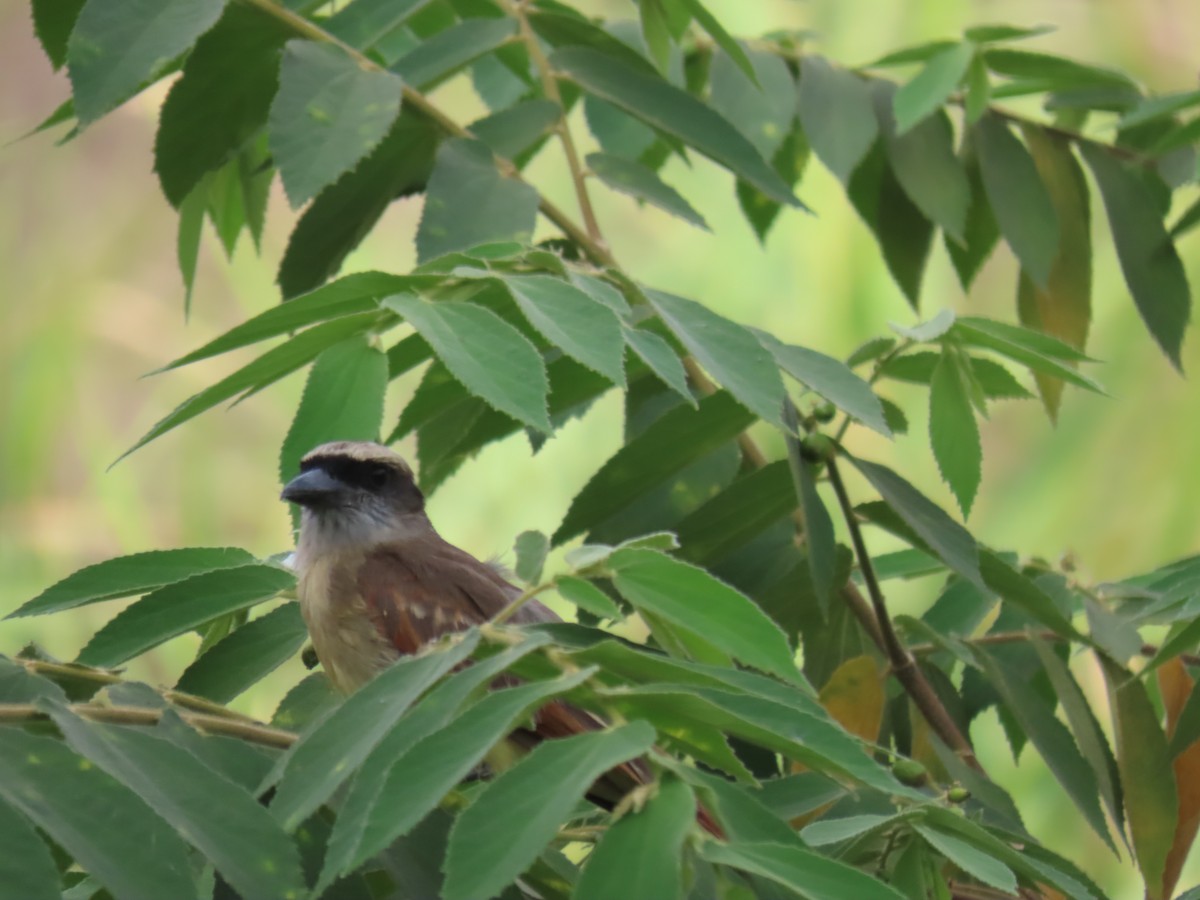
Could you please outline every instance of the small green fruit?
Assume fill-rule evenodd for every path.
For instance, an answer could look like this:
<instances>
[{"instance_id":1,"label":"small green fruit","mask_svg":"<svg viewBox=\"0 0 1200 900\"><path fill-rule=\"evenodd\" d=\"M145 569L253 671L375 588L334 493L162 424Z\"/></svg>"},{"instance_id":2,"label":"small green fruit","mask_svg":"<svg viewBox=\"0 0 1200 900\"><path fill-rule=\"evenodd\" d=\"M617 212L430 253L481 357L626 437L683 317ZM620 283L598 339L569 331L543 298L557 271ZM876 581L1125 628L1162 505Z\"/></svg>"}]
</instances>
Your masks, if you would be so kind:
<instances>
[{"instance_id":1,"label":"small green fruit","mask_svg":"<svg viewBox=\"0 0 1200 900\"><path fill-rule=\"evenodd\" d=\"M893 774L902 784L913 787L918 787L927 783L929 777L926 768L919 762L909 759L898 759L892 766Z\"/></svg>"}]
</instances>

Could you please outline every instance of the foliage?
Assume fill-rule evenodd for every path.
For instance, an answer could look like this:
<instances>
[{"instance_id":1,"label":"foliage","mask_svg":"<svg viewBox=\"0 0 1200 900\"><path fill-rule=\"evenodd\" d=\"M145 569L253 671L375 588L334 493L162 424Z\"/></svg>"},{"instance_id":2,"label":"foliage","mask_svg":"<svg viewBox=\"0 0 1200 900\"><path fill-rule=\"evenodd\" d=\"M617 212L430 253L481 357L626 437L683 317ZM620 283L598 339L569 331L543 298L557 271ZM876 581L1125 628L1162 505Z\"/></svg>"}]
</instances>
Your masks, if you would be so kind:
<instances>
[{"instance_id":1,"label":"foliage","mask_svg":"<svg viewBox=\"0 0 1200 900\"><path fill-rule=\"evenodd\" d=\"M1084 369L1091 310L1091 172L1130 294L1152 338L1178 368L1191 294L1174 240L1200 221L1194 207L1167 223L1174 192L1195 183L1198 91L1150 98L1125 74L1023 48L1037 30L987 25L850 70L808 51L792 33L739 42L696 0L640 0L639 25L595 22L554 0L375 1L32 2L46 55L70 73L74 97L46 125L74 121L73 135L149 84L177 73L160 118L154 157L165 197L179 210L179 261L189 293L205 217L230 251L243 230L258 240L275 171L301 215L277 274L285 301L163 367L167 370L260 344L261 355L169 412L129 453L225 400L246 398L311 362L306 390L279 456L285 481L306 447L331 437L414 439L421 485L429 493L486 445L523 431L536 449L609 390L624 395L626 440L579 494L554 535L521 534L516 550L526 598L552 590L578 608L578 622L519 630L494 622L405 659L344 701L316 674L298 684L267 726L223 706L299 651L305 638L287 565L233 548L192 548L113 559L67 577L13 613L39 616L124 597L141 597L98 632L72 665L25 653L0 664L0 837L0 897L785 897L1104 896L1084 872L1033 842L1011 797L982 770L968 741L973 718L997 707L1014 753L1031 744L1097 835L1132 851L1153 900L1173 895L1198 822L1200 702L1191 677L1200 573L1194 558L1113 585L1087 586L1044 564L988 548L893 470L844 450L846 430L904 431L906 414L882 392L890 382L928 385L931 452L966 516L981 485L980 417L998 400L1032 397L1017 375L1030 374L1051 418L1070 387L1102 390ZM588 195L595 181L699 227L711 227L660 173L666 160L694 153L731 172L744 216L761 239L795 194L811 155L837 175L914 310L934 235L940 231L965 291L1002 238L1019 263L1017 325L943 310L839 360L720 316L700 303L639 282L608 253ZM548 700L562 698L613 723L606 730L545 744L493 779L475 777L490 751ZM337 273L395 198L424 195L415 271ZM172 690L128 682L113 668L189 630L204 635L199 654ZM521 172L555 138L566 157L583 223L565 213ZM655 778L607 812L584 798L598 774L642 756ZM921 619L890 616L882 589L889 581L937 573L942 593ZM491 114L462 125L428 98L430 89L467 74ZM1074 650L1103 673L1110 708L1096 710L1068 664ZM420 384L395 424L383 422L388 383L420 369ZM760 421L787 435L788 459L770 462L746 433ZM911 549L872 557L863 528L888 531ZM880 499L853 507L843 477L857 471ZM547 548L583 537L560 570L543 577ZM1039 97L1047 115L1018 116L1003 101ZM577 106L600 152L580 155ZM1159 647L1143 643L1142 629L1170 626ZM533 244L540 214L559 234ZM486 691L502 672L518 677L512 687Z\"/></svg>"}]
</instances>

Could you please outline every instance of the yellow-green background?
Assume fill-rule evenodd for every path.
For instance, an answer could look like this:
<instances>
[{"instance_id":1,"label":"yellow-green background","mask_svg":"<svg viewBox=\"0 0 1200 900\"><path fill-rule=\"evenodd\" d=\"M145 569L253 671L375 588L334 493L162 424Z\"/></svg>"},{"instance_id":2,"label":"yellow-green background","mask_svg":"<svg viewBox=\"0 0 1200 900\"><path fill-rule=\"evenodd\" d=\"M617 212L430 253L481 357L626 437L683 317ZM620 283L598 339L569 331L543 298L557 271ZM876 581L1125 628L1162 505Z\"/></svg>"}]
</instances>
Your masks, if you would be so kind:
<instances>
[{"instance_id":1,"label":"yellow-green background","mask_svg":"<svg viewBox=\"0 0 1200 900\"><path fill-rule=\"evenodd\" d=\"M278 300L272 279L293 215L276 189L260 259L244 237L231 264L206 233L190 321L185 321L174 247L176 216L158 192L150 156L160 87L120 109L62 148L45 134L8 146L67 96L66 77L52 72L33 39L25 2L0 2L0 241L0 615L82 565L146 549L231 544L265 555L290 546L288 515L277 499L277 453L303 382L297 375L234 409L212 411L107 471L110 462L174 405L249 359L250 351L141 381L140 376ZM983 426L984 482L969 525L988 544L1052 558L1072 553L1083 578L1097 581L1132 574L1200 549L1197 388L1173 372L1145 332L1126 293L1097 203L1094 323L1088 351L1106 362L1092 372L1110 389L1110 398L1068 392L1057 428L1051 428L1035 403L1001 403ZM631 273L791 340L837 355L913 316L887 275L876 247L831 175L812 164L798 192L817 215L784 214L762 249L735 208L730 178L697 156L691 169L673 160L664 173L714 226L707 234L597 188L593 192L606 238ZM709 7L742 36L782 27L813 30L815 48L844 64L860 64L903 44L950 36L979 23L1054 24L1059 30L1031 46L1127 70L1157 93L1195 87L1200 63L1200 10L1186 0L1079 2L886 2L882 0L710 0ZM431 501L431 516L445 535L481 556L504 555L521 529L554 530L573 495L619 443L619 399L614 392L581 421L572 422L535 458L521 436L488 449L444 486ZM1014 792L1033 833L1076 860L1121 897L1139 896L1131 868L1112 861L1031 752L1015 768L995 724L987 716L974 732L987 767ZM964 296L939 245L924 282L923 316L947 307L1013 320L1015 265L1007 249L998 250L969 296ZM893 464L948 508L953 503L929 456L920 391L892 391L909 412L913 429L896 443L856 436L855 449ZM0 652L13 653L30 639L66 659L121 605L109 603L48 619L0 622ZM346 268L408 269L419 203L396 203ZM188 636L132 665L135 676L169 684L186 663L197 639ZM575 209L556 147L530 170L566 208ZM263 716L301 670L290 665L240 706ZM467 121L482 108L461 82L441 91L440 101ZM1193 283L1200 284L1200 237L1188 236L1179 245ZM921 585L902 592L902 604L917 611L932 598ZM389 397L389 423L413 387L411 375ZM1186 370L1200 369L1198 342L1189 334L1183 353ZM631 4L591 3L593 10L629 17ZM1100 700L1087 664L1077 667Z\"/></svg>"}]
</instances>

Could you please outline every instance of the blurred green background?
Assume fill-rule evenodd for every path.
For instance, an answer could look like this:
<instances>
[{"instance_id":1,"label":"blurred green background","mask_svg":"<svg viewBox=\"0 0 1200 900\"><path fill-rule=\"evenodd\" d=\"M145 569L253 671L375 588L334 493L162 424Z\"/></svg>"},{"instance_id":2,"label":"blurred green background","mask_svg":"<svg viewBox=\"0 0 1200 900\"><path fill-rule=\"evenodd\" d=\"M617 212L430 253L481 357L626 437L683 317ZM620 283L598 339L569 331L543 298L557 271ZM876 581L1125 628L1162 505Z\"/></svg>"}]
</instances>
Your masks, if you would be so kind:
<instances>
[{"instance_id":1,"label":"blurred green background","mask_svg":"<svg viewBox=\"0 0 1200 900\"><path fill-rule=\"evenodd\" d=\"M151 171L155 115L165 89L157 87L58 148L55 133L14 143L69 94L65 76L53 73L35 42L25 1L0 0L0 267L5 287L0 326L0 615L82 565L130 552L190 545L239 545L264 556L291 546L287 509L278 501L277 454L304 380L299 374L229 411L212 411L106 471L110 462L175 405L251 357L222 358L140 381L140 376L279 300L272 278L294 216L276 185L260 257L245 237L231 263L206 233L190 321L185 320L174 243L176 220ZM988 544L1054 559L1072 553L1083 580L1097 581L1129 575L1200 550L1198 392L1159 355L1128 298L1103 226L1098 228L1091 354L1106 362L1092 371L1110 390L1110 398L1068 392L1056 429L1033 402L1000 404L983 428L984 482L968 526ZM876 247L830 174L813 162L798 191L817 214L785 213L761 248L735 206L730 178L697 156L691 169L673 160L664 172L715 228L703 233L599 188L593 191L602 227L619 260L638 278L697 299L745 323L838 356L914 315L888 277ZM775 28L809 29L818 52L854 66L905 44L949 36L978 23L1053 24L1059 29L1031 46L1127 70L1155 93L1194 88L1200 68L1200 11L1188 0L1079 2L710 1L708 5L735 33L750 36ZM506 556L514 535L526 529L554 530L572 497L619 443L620 398L613 392L533 456L523 436L492 446L445 484L431 501L431 517L447 538L482 556ZM973 730L986 766L1017 796L1031 831L1102 879L1119 897L1139 894L1129 865L1116 863L1080 824L1065 796L1030 752L1015 766L992 716ZM963 296L941 245L936 245L924 285L922 317L945 307L1015 320L1015 264L1008 250L997 251L969 296ZM851 448L895 466L949 509L954 505L929 456L921 391L889 391L910 414L911 432L894 443L854 433ZM55 618L0 622L0 652L14 653L30 640L68 660L120 605L110 602ZM418 202L397 202L346 269L411 267ZM130 666L135 676L170 684L189 659L198 639L190 635ZM533 164L530 176L568 210L575 205L555 146ZM296 663L239 705L264 717L300 672ZM437 100L467 122L483 108L462 80L441 90ZM1200 284L1200 237L1193 233L1180 246L1193 285ZM898 593L898 606L918 612L932 600L928 583ZM416 385L411 374L392 389L389 421ZM593 12L630 18L631 3L588 3ZM1200 367L1199 343L1189 335L1183 359L1188 372Z\"/></svg>"}]
</instances>

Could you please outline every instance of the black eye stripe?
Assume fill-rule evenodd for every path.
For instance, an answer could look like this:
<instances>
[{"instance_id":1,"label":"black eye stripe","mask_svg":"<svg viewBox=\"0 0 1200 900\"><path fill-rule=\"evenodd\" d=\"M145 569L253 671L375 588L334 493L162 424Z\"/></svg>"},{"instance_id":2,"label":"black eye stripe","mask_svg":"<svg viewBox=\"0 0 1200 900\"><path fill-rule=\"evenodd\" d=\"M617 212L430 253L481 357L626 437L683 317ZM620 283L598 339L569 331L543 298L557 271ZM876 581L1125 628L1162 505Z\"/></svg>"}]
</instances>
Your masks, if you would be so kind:
<instances>
[{"instance_id":1,"label":"black eye stripe","mask_svg":"<svg viewBox=\"0 0 1200 900\"><path fill-rule=\"evenodd\" d=\"M390 480L401 476L400 470L383 462L367 460L358 460L337 456L329 457L312 457L301 463L301 471L308 471L315 468L321 468L331 476L348 485L366 489L377 489L386 485Z\"/></svg>"}]
</instances>

